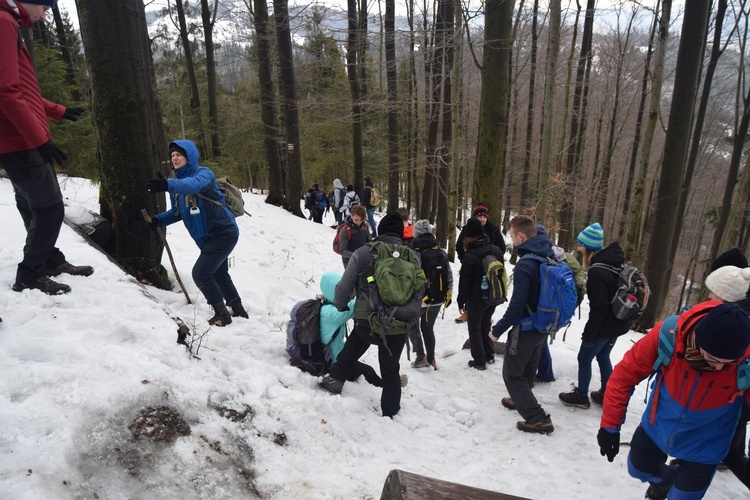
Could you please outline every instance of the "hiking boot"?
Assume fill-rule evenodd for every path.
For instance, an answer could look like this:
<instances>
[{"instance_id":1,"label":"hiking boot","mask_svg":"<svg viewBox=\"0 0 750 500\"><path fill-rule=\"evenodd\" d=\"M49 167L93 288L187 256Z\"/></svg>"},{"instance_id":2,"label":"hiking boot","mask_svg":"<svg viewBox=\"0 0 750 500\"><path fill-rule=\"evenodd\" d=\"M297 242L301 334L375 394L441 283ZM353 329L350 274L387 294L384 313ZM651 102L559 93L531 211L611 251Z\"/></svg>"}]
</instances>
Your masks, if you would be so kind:
<instances>
[{"instance_id":1,"label":"hiking boot","mask_svg":"<svg viewBox=\"0 0 750 500\"><path fill-rule=\"evenodd\" d=\"M468 315L466 311L465 311L457 318L455 320L456 323L462 323L468 320Z\"/></svg>"},{"instance_id":2,"label":"hiking boot","mask_svg":"<svg viewBox=\"0 0 750 500\"><path fill-rule=\"evenodd\" d=\"M411 363L411 366L416 369L424 368L428 368L432 365L427 361L426 356L421 356L420 358Z\"/></svg>"},{"instance_id":3,"label":"hiking boot","mask_svg":"<svg viewBox=\"0 0 750 500\"><path fill-rule=\"evenodd\" d=\"M242 305L240 297L233 300L228 301L226 305L231 308L231 317L241 317L249 320L249 315Z\"/></svg>"},{"instance_id":4,"label":"hiking boot","mask_svg":"<svg viewBox=\"0 0 750 500\"><path fill-rule=\"evenodd\" d=\"M590 394L590 400L599 405L603 405L603 399L604 395L603 391L592 391Z\"/></svg>"},{"instance_id":5,"label":"hiking boot","mask_svg":"<svg viewBox=\"0 0 750 500\"><path fill-rule=\"evenodd\" d=\"M586 396L579 393L578 390L574 388L572 392L566 393L560 393L559 398L565 405L583 409L588 409L590 406L589 398Z\"/></svg>"},{"instance_id":6,"label":"hiking boot","mask_svg":"<svg viewBox=\"0 0 750 500\"><path fill-rule=\"evenodd\" d=\"M344 382L327 375L323 379L319 384L320 387L335 395L341 394L344 384Z\"/></svg>"},{"instance_id":7,"label":"hiking boot","mask_svg":"<svg viewBox=\"0 0 750 500\"><path fill-rule=\"evenodd\" d=\"M215 311L215 315L208 320L209 325L212 325L220 327L226 326L232 323L232 318L223 301L216 303L211 305Z\"/></svg>"},{"instance_id":8,"label":"hiking boot","mask_svg":"<svg viewBox=\"0 0 750 500\"><path fill-rule=\"evenodd\" d=\"M658 500L666 500L670 486L667 485L650 483L650 485L647 490L645 494L645 499Z\"/></svg>"},{"instance_id":9,"label":"hiking boot","mask_svg":"<svg viewBox=\"0 0 750 500\"><path fill-rule=\"evenodd\" d=\"M436 360L434 358L431 362L430 360L429 363L433 368L434 370L438 370L438 368L436 364Z\"/></svg>"},{"instance_id":10,"label":"hiking boot","mask_svg":"<svg viewBox=\"0 0 750 500\"><path fill-rule=\"evenodd\" d=\"M52 280L46 276L43 275L36 278L20 281L16 281L12 287L13 291L20 292L27 289L37 289L49 295L58 295L68 293L72 290L67 284L59 283Z\"/></svg>"},{"instance_id":11,"label":"hiking boot","mask_svg":"<svg viewBox=\"0 0 750 500\"><path fill-rule=\"evenodd\" d=\"M58 266L50 268L45 268L44 274L51 277L57 276L63 273L76 276L90 276L94 271L93 267L84 265L85 266L75 266L66 261L62 264Z\"/></svg>"},{"instance_id":12,"label":"hiking boot","mask_svg":"<svg viewBox=\"0 0 750 500\"><path fill-rule=\"evenodd\" d=\"M408 384L408 376L405 374L401 374L400 377L400 387L403 388L407 386Z\"/></svg>"},{"instance_id":13,"label":"hiking boot","mask_svg":"<svg viewBox=\"0 0 750 500\"><path fill-rule=\"evenodd\" d=\"M536 422L520 421L517 424L517 429L526 432L533 433L548 434L554 431L554 427L551 421L550 415L546 415L544 419Z\"/></svg>"},{"instance_id":14,"label":"hiking boot","mask_svg":"<svg viewBox=\"0 0 750 500\"><path fill-rule=\"evenodd\" d=\"M486 358L486 364L493 364L495 363L495 359L494 354L493 356Z\"/></svg>"},{"instance_id":15,"label":"hiking boot","mask_svg":"<svg viewBox=\"0 0 750 500\"><path fill-rule=\"evenodd\" d=\"M477 364L474 360L470 360L468 363L468 366L472 368L474 368L481 371L486 370L486 364Z\"/></svg>"},{"instance_id":16,"label":"hiking boot","mask_svg":"<svg viewBox=\"0 0 750 500\"><path fill-rule=\"evenodd\" d=\"M506 408L510 410L516 410L516 407L511 397L505 397L501 399L501 405Z\"/></svg>"}]
</instances>

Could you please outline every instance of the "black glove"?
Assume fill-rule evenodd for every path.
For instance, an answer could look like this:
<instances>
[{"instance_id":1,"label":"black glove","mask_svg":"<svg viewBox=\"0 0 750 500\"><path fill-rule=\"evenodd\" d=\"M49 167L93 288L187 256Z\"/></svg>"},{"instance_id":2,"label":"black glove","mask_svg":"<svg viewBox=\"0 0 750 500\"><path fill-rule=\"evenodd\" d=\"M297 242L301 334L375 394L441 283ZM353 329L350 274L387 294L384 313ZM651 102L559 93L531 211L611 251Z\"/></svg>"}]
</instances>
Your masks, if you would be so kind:
<instances>
[{"instance_id":1,"label":"black glove","mask_svg":"<svg viewBox=\"0 0 750 500\"><path fill-rule=\"evenodd\" d=\"M156 218L152 218L150 222L147 223L148 227L153 231L155 231L160 227L159 222Z\"/></svg>"},{"instance_id":2,"label":"black glove","mask_svg":"<svg viewBox=\"0 0 750 500\"><path fill-rule=\"evenodd\" d=\"M149 193L155 193L164 192L168 190L168 185L167 181L161 173L159 173L159 179L154 179L147 181L147 185L146 188Z\"/></svg>"},{"instance_id":3,"label":"black glove","mask_svg":"<svg viewBox=\"0 0 750 500\"><path fill-rule=\"evenodd\" d=\"M74 107L66 108L62 118L69 120L73 122L77 121L80 117L85 111L85 108Z\"/></svg>"},{"instance_id":4,"label":"black glove","mask_svg":"<svg viewBox=\"0 0 750 500\"><path fill-rule=\"evenodd\" d=\"M602 456L606 455L609 462L613 462L614 458L619 453L620 439L620 431L615 431L613 432L601 427L597 435L597 440L600 448L600 452Z\"/></svg>"},{"instance_id":5,"label":"black glove","mask_svg":"<svg viewBox=\"0 0 750 500\"><path fill-rule=\"evenodd\" d=\"M39 153L44 161L50 165L51 165L55 162L60 165L68 159L64 151L51 141L49 141L36 148Z\"/></svg>"}]
</instances>

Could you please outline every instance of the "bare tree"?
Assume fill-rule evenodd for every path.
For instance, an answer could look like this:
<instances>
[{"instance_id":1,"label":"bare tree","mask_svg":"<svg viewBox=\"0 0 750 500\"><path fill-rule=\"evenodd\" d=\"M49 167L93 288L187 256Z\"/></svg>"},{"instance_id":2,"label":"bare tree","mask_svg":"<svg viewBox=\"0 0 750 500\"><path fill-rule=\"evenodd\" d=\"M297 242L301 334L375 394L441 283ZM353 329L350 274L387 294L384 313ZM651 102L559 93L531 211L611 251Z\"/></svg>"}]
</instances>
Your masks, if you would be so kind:
<instances>
[{"instance_id":1,"label":"bare tree","mask_svg":"<svg viewBox=\"0 0 750 500\"><path fill-rule=\"evenodd\" d=\"M204 33L206 57L208 93L209 117L209 126L211 134L211 149L213 157L221 156L221 151L219 135L219 126L217 96L216 65L215 60L213 37L213 29L218 9L218 0L214 1L213 9L209 8L208 0L201 0L201 14Z\"/></svg>"},{"instance_id":2,"label":"bare tree","mask_svg":"<svg viewBox=\"0 0 750 500\"><path fill-rule=\"evenodd\" d=\"M191 44L188 35L188 31L184 8L182 0L175 0L175 5L177 13L180 36L185 54L186 68L191 91L191 112L198 129L199 142L199 146L205 157L207 153L206 148L205 133L203 125L201 110L200 96L195 69L195 65L193 61L193 53Z\"/></svg>"},{"instance_id":3,"label":"bare tree","mask_svg":"<svg viewBox=\"0 0 750 500\"><path fill-rule=\"evenodd\" d=\"M389 161L388 206L391 211L398 207L399 199L399 181L400 165L399 142L399 128L397 66L395 36L395 0L386 0L385 15L385 48L388 103L388 157Z\"/></svg>"}]
</instances>

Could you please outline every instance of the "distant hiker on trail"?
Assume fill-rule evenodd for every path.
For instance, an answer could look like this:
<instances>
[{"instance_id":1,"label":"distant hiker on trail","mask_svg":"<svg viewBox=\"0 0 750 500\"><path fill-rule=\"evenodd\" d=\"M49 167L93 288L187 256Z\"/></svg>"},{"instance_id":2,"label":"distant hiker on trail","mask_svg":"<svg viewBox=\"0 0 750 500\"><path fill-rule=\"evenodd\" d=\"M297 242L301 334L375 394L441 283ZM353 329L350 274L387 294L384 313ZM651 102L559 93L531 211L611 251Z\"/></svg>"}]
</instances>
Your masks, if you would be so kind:
<instances>
[{"instance_id":1,"label":"distant hiker on trail","mask_svg":"<svg viewBox=\"0 0 750 500\"><path fill-rule=\"evenodd\" d=\"M435 341L434 326L443 305L448 307L451 302L453 283L453 276L447 254L444 249L439 247L431 225L428 220L417 220L414 226L414 250L419 255L422 269L427 279L425 296L422 303L419 330L415 329L410 332L409 337L415 353L415 361L411 363L413 368L431 368L437 371L437 365L435 359Z\"/></svg>"},{"instance_id":2,"label":"distant hiker on trail","mask_svg":"<svg viewBox=\"0 0 750 500\"><path fill-rule=\"evenodd\" d=\"M316 196L315 193L315 188L311 187L305 194L304 203L304 208L309 211L308 220L314 220L315 211L314 213L315 201Z\"/></svg>"},{"instance_id":3,"label":"distant hiker on trail","mask_svg":"<svg viewBox=\"0 0 750 500\"><path fill-rule=\"evenodd\" d=\"M408 331L416 326L424 290L424 279L415 254L402 243L403 225L399 216L392 212L381 219L376 241L355 251L343 276L336 289L334 304L339 311L347 311L350 294L356 290L357 299L354 308L355 326L329 375L323 378L319 385L324 389L334 394L340 394L355 362L373 345L378 346L378 357L383 386L381 397L381 407L384 417L393 417L400 409L402 380L399 362ZM396 297L401 298L402 305L395 306ZM401 276L396 281L392 276Z\"/></svg>"},{"instance_id":4,"label":"distant hiker on trail","mask_svg":"<svg viewBox=\"0 0 750 500\"><path fill-rule=\"evenodd\" d=\"M328 203L326 194L319 189L319 185L315 183L306 195L305 206L309 211L313 221L317 223L322 223L322 218Z\"/></svg>"},{"instance_id":5,"label":"distant hiker on trail","mask_svg":"<svg viewBox=\"0 0 750 500\"><path fill-rule=\"evenodd\" d=\"M333 180L333 188L332 197L329 201L335 217L337 228L344 220L343 215L340 209L342 207L346 193L346 189L339 178Z\"/></svg>"},{"instance_id":6,"label":"distant hiker on trail","mask_svg":"<svg viewBox=\"0 0 750 500\"><path fill-rule=\"evenodd\" d=\"M403 231L403 241L407 246L412 247L414 238L413 229L414 229L410 221L410 217L408 208L403 207L399 207L395 212L401 217L404 228Z\"/></svg>"},{"instance_id":7,"label":"distant hiker on trail","mask_svg":"<svg viewBox=\"0 0 750 500\"><path fill-rule=\"evenodd\" d=\"M345 270L354 251L368 243L372 240L368 224L365 220L366 214L365 208L360 205L355 205L352 209L351 217L342 225L338 232L339 240L339 246Z\"/></svg>"},{"instance_id":8,"label":"distant hiker on trail","mask_svg":"<svg viewBox=\"0 0 750 500\"><path fill-rule=\"evenodd\" d=\"M151 193L169 192L170 210L153 216L149 227L155 231L159 227L165 227L181 220L201 251L192 271L193 279L216 314L208 320L210 325L225 326L232 322L232 316L248 318L248 314L242 305L241 299L228 272L228 257L239 239L239 230L233 213L226 205L226 200L218 187L213 170L199 165L199 152L193 141L183 139L170 142L169 150L175 177L167 179L162 177L148 181L147 190ZM232 307L232 314L227 310L226 306ZM212 203L213 199L221 204Z\"/></svg>"},{"instance_id":9,"label":"distant hiker on trail","mask_svg":"<svg viewBox=\"0 0 750 500\"><path fill-rule=\"evenodd\" d=\"M540 405L532 392L537 371L542 345L547 342L548 334L535 329L529 323L528 329L522 329L522 319L528 319L530 311L536 311L540 294L540 262L533 258L521 258L528 254L546 258L554 256L550 239L542 226L537 226L530 217L522 215L513 218L510 222L509 234L519 256L514 271L513 292L509 305L500 321L492 328L491 339L496 340L510 328L510 333L506 343L503 364L503 378L510 397L502 398L501 402L506 408L518 411L524 420L517 423L517 428L525 432L548 433L555 431L550 417Z\"/></svg>"},{"instance_id":10,"label":"distant hiker on trail","mask_svg":"<svg viewBox=\"0 0 750 500\"><path fill-rule=\"evenodd\" d=\"M375 210L376 210L378 205L373 205L372 201L374 185L371 180L370 176L365 176L365 188L362 199L362 205L366 208L368 221L370 226L372 229L372 236L377 238L377 232L374 217Z\"/></svg>"},{"instance_id":11,"label":"distant hiker on trail","mask_svg":"<svg viewBox=\"0 0 750 500\"><path fill-rule=\"evenodd\" d=\"M64 206L53 163L61 164L68 159L65 152L52 142L48 119L76 121L83 112L83 108L67 107L47 101L41 95L32 60L20 32L20 25L30 27L34 22L45 18L46 10L53 6L57 0L39 0L23 2L0 0L0 96L0 167L6 171L14 189L16 205L27 231L22 260L18 266L13 290L20 292L27 289L37 289L51 296L70 292L70 286L53 281L48 277L63 274L90 276L94 270L89 266L75 266L69 263L56 244L64 218Z\"/></svg>"},{"instance_id":12,"label":"distant hiker on trail","mask_svg":"<svg viewBox=\"0 0 750 500\"><path fill-rule=\"evenodd\" d=\"M645 498L658 499L672 498L689 499L702 498L711 482L717 467L726 454L735 431L742 405L750 402L745 378L738 377L738 370L748 369L740 363L750 356L750 316L736 304L707 301L694 306L681 314L658 323L628 351L615 367L607 385L600 428L597 437L601 455L611 462L618 453L621 440L620 429L625 420L628 403L635 387L651 374L655 374L648 401L640 422L631 439L627 462L629 475L650 484ZM676 460L666 465L668 455ZM738 294L745 290L737 289Z\"/></svg>"},{"instance_id":13,"label":"distant hiker on trail","mask_svg":"<svg viewBox=\"0 0 750 500\"><path fill-rule=\"evenodd\" d=\"M614 316L611 306L611 302L621 284L619 275L601 266L605 265L613 269L620 269L625 264L625 255L619 243L615 242L604 248L604 233L599 223L594 223L582 230L577 237L578 251L583 255L583 267L588 270L587 293L590 305L589 317L583 331L581 346L578 353L578 384L571 392L559 394L559 398L565 405L586 409L590 407L588 392L592 374L591 363L596 357L601 376L600 390L591 392L591 400L601 406L612 368L610 354L618 338L628 332L632 324L632 320L621 320Z\"/></svg>"},{"instance_id":14,"label":"distant hiker on trail","mask_svg":"<svg viewBox=\"0 0 750 500\"><path fill-rule=\"evenodd\" d=\"M345 220L351 216L351 209L353 206L360 205L360 199L354 190L354 186L350 184L346 188L347 192L344 198L343 204L339 210L342 214L342 218Z\"/></svg>"},{"instance_id":15,"label":"distant hiker on trail","mask_svg":"<svg viewBox=\"0 0 750 500\"><path fill-rule=\"evenodd\" d=\"M501 250L496 246L491 244L483 229L481 222L475 218L470 218L464 226L464 259L461 267L457 303L459 310L462 314L466 313L472 360L468 361L468 366L480 370L485 370L488 364L495 363L495 355L493 347L493 342L488 335L492 325L492 317L497 305L490 305L483 295L487 293L487 279L484 273L483 260L490 254L503 263L503 256Z\"/></svg>"},{"instance_id":16,"label":"distant hiker on trail","mask_svg":"<svg viewBox=\"0 0 750 500\"><path fill-rule=\"evenodd\" d=\"M489 214L488 209L483 203L478 203L474 208L472 212L472 218L475 218L482 223L483 231L487 235L489 243L498 247L504 256L506 249L506 244L499 227L495 226L488 218ZM465 236L464 228L462 228L457 241L456 249L459 261L462 261L465 250L463 243ZM463 322L467 320L466 314L461 314L455 321L459 323Z\"/></svg>"}]
</instances>

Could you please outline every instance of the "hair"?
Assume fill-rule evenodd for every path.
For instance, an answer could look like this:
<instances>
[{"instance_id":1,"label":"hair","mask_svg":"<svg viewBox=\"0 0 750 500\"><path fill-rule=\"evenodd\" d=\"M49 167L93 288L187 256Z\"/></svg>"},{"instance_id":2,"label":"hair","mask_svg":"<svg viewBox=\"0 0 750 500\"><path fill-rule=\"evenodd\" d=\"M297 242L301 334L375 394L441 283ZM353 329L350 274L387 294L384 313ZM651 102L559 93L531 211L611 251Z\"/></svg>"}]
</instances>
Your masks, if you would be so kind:
<instances>
[{"instance_id":1,"label":"hair","mask_svg":"<svg viewBox=\"0 0 750 500\"><path fill-rule=\"evenodd\" d=\"M319 188L319 184L315 183L314 185L313 183L313 189L318 190Z\"/></svg>"},{"instance_id":2,"label":"hair","mask_svg":"<svg viewBox=\"0 0 750 500\"><path fill-rule=\"evenodd\" d=\"M348 184L346 188L348 192L350 191L354 191L354 188L352 184Z\"/></svg>"},{"instance_id":3,"label":"hair","mask_svg":"<svg viewBox=\"0 0 750 500\"><path fill-rule=\"evenodd\" d=\"M408 221L409 219L409 210L403 207L399 207L396 211L396 213L400 216L403 221Z\"/></svg>"},{"instance_id":4,"label":"hair","mask_svg":"<svg viewBox=\"0 0 750 500\"><path fill-rule=\"evenodd\" d=\"M528 238L532 238L537 235L537 230L536 225L534 221L531 217L524 215L519 215L510 220L510 228L514 229L518 233L522 233Z\"/></svg>"},{"instance_id":5,"label":"hair","mask_svg":"<svg viewBox=\"0 0 750 500\"><path fill-rule=\"evenodd\" d=\"M477 244L478 238L479 237L473 236L465 236L463 240L463 244L464 250L467 250L473 247Z\"/></svg>"},{"instance_id":6,"label":"hair","mask_svg":"<svg viewBox=\"0 0 750 500\"><path fill-rule=\"evenodd\" d=\"M351 208L351 216L356 215L360 217L364 222L367 218L367 213L365 207L362 205L356 205Z\"/></svg>"},{"instance_id":7,"label":"hair","mask_svg":"<svg viewBox=\"0 0 750 500\"><path fill-rule=\"evenodd\" d=\"M595 250L592 250L582 246L582 264L585 270L586 269L590 267L590 261L593 256L596 252Z\"/></svg>"},{"instance_id":8,"label":"hair","mask_svg":"<svg viewBox=\"0 0 750 500\"><path fill-rule=\"evenodd\" d=\"M370 182L371 180L370 176L368 175L369 176L365 176L364 180L366 181L364 182Z\"/></svg>"}]
</instances>

